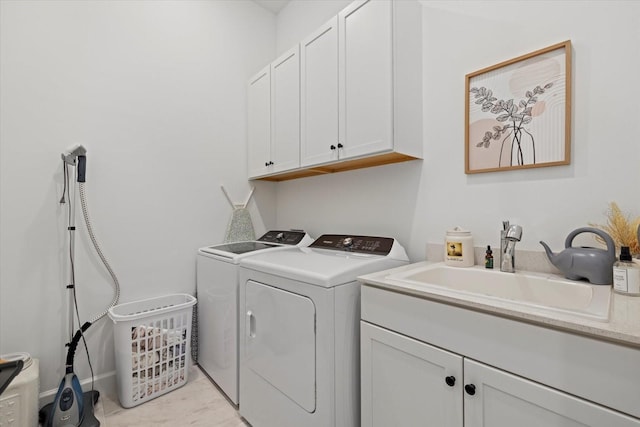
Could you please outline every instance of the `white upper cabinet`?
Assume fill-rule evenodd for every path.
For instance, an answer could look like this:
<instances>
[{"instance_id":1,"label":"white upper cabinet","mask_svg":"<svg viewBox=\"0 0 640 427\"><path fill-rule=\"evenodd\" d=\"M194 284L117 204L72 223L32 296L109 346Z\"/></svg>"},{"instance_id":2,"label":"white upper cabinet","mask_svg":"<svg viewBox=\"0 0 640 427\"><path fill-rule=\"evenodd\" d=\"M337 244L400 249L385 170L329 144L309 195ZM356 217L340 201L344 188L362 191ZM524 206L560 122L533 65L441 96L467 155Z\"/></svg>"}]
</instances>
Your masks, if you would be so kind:
<instances>
[{"instance_id":1,"label":"white upper cabinet","mask_svg":"<svg viewBox=\"0 0 640 427\"><path fill-rule=\"evenodd\" d=\"M339 141L338 125L339 121L338 98L338 18L334 17L328 22L300 43L301 55L301 165L306 166L324 163L338 159L338 152L337 148Z\"/></svg>"},{"instance_id":2,"label":"white upper cabinet","mask_svg":"<svg viewBox=\"0 0 640 427\"><path fill-rule=\"evenodd\" d=\"M250 177L263 175L269 172L269 165L271 154L271 73L269 65L257 74L249 81L248 91L248 173Z\"/></svg>"},{"instance_id":3,"label":"white upper cabinet","mask_svg":"<svg viewBox=\"0 0 640 427\"><path fill-rule=\"evenodd\" d=\"M268 66L250 80L248 87L248 171L249 177L256 177L298 168L300 164L300 118L299 114L300 92L299 78L300 74L299 66L300 62L299 49L297 45Z\"/></svg>"},{"instance_id":4,"label":"white upper cabinet","mask_svg":"<svg viewBox=\"0 0 640 427\"><path fill-rule=\"evenodd\" d=\"M272 172L286 171L300 166L300 59L298 45L284 54L271 64L271 109L272 113L271 122L271 152Z\"/></svg>"},{"instance_id":5,"label":"white upper cabinet","mask_svg":"<svg viewBox=\"0 0 640 427\"><path fill-rule=\"evenodd\" d=\"M288 159L269 159L266 174L249 174L263 179L280 180L334 172L422 158L422 5L415 0L357 0L299 43L299 78L293 76L293 57L284 56L280 59L288 66L286 71L282 71L282 83L291 83L286 94L278 92L278 67L275 62L271 67L272 97L271 139L277 149L287 151ZM298 116L292 102L284 108L277 104L279 97L294 98L293 81L299 82ZM299 164L294 166L293 158L294 132L298 126L299 136Z\"/></svg>"},{"instance_id":6,"label":"white upper cabinet","mask_svg":"<svg viewBox=\"0 0 640 427\"><path fill-rule=\"evenodd\" d=\"M393 36L392 9L393 3L389 1L378 1L371 0L353 3L339 14L339 65L340 87L339 106L341 122L340 131L340 140L343 146L339 152L342 159L393 149L393 53L392 44Z\"/></svg>"}]
</instances>

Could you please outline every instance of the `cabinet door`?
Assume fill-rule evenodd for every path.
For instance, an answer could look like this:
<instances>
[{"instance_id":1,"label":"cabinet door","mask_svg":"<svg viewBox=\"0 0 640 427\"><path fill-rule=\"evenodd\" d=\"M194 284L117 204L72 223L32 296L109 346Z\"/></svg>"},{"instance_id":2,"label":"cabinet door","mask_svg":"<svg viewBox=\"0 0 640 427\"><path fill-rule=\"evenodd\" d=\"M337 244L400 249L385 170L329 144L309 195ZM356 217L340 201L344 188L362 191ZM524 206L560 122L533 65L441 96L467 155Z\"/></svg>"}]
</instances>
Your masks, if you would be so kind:
<instances>
[{"instance_id":1,"label":"cabinet door","mask_svg":"<svg viewBox=\"0 0 640 427\"><path fill-rule=\"evenodd\" d=\"M339 33L340 101L339 108L341 117L340 140L344 146L340 151L340 158L344 159L393 149L392 130L393 106L392 2L388 0L355 1L339 14Z\"/></svg>"},{"instance_id":2,"label":"cabinet door","mask_svg":"<svg viewBox=\"0 0 640 427\"><path fill-rule=\"evenodd\" d=\"M271 159L273 163L271 172L278 172L299 167L300 163L300 89L299 46L287 52L271 64L271 108L272 112L271 143Z\"/></svg>"},{"instance_id":3,"label":"cabinet door","mask_svg":"<svg viewBox=\"0 0 640 427\"><path fill-rule=\"evenodd\" d=\"M248 90L248 173L249 177L253 177L263 175L269 173L269 164L271 157L270 151L271 137L271 73L269 65L257 74L249 81Z\"/></svg>"},{"instance_id":4,"label":"cabinet door","mask_svg":"<svg viewBox=\"0 0 640 427\"><path fill-rule=\"evenodd\" d=\"M301 165L306 166L318 164L338 159L338 124L339 118L338 107L338 20L335 16L328 22L300 43L301 57Z\"/></svg>"},{"instance_id":5,"label":"cabinet door","mask_svg":"<svg viewBox=\"0 0 640 427\"><path fill-rule=\"evenodd\" d=\"M632 418L606 408L572 396L471 360L464 359L465 385L473 385L475 389L473 396L465 392L464 403L465 427L514 427L538 427L542 426L565 427L640 427L640 420Z\"/></svg>"},{"instance_id":6,"label":"cabinet door","mask_svg":"<svg viewBox=\"0 0 640 427\"><path fill-rule=\"evenodd\" d=\"M361 322L361 371L362 427L408 426L459 427L463 426L462 369L462 357L365 322Z\"/></svg>"}]
</instances>

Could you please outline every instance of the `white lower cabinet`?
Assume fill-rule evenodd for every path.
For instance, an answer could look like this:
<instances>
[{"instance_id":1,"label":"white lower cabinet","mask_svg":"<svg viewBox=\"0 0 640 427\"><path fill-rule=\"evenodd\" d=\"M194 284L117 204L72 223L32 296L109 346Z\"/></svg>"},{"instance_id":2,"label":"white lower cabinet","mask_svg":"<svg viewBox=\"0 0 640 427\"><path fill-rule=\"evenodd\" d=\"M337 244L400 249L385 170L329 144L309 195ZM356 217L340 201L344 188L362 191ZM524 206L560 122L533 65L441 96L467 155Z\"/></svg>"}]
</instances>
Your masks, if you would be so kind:
<instances>
[{"instance_id":1,"label":"white lower cabinet","mask_svg":"<svg viewBox=\"0 0 640 427\"><path fill-rule=\"evenodd\" d=\"M640 426L640 420L631 417L552 388L400 334L362 321L361 326L361 371L362 427L404 426L461 427L635 427Z\"/></svg>"},{"instance_id":2,"label":"white lower cabinet","mask_svg":"<svg viewBox=\"0 0 640 427\"><path fill-rule=\"evenodd\" d=\"M514 375L469 359L464 359L464 411L465 427L539 427L543 426L564 427L590 426L595 427L625 427L640 426L640 421L604 407Z\"/></svg>"},{"instance_id":3,"label":"white lower cabinet","mask_svg":"<svg viewBox=\"0 0 640 427\"><path fill-rule=\"evenodd\" d=\"M463 398L460 387L463 369L463 357L376 326L361 321L361 426L418 426L459 427L463 426Z\"/></svg>"}]
</instances>

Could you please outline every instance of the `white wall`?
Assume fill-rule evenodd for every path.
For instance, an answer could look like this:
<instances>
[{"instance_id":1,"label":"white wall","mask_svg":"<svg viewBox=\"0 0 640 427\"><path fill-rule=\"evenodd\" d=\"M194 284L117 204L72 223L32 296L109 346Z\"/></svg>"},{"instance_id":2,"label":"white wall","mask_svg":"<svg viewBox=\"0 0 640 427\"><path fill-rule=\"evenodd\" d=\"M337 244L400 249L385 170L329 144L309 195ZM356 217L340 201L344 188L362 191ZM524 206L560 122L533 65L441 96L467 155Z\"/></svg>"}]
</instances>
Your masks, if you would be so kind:
<instances>
[{"instance_id":1,"label":"white wall","mask_svg":"<svg viewBox=\"0 0 640 427\"><path fill-rule=\"evenodd\" d=\"M250 1L97 1L1 1L0 136L1 171L0 180L0 354L25 350L40 359L41 391L54 389L63 374L67 305L66 208L58 203L62 193L61 151L78 142L87 147L87 188L89 208L96 235L120 282L123 302L173 293L195 291L195 258L197 247L222 241L232 211L219 187L222 183L237 202L244 201L251 187L246 178L246 80L275 54L275 16ZM76 254L76 279L81 318L86 321L106 308L113 295L111 280L92 249L79 208ZM111 322L107 317L88 331L94 372L99 375L114 371ZM251 183L258 187L250 205L258 234L275 225L275 190L272 183ZM89 377L83 349L78 350L76 374L82 379Z\"/></svg>"},{"instance_id":2,"label":"white wall","mask_svg":"<svg viewBox=\"0 0 640 427\"><path fill-rule=\"evenodd\" d=\"M445 230L458 225L471 229L477 246L498 244L501 221L508 219L523 226L524 234L519 249L541 250L538 240L545 240L554 248L560 249L568 232L591 222L605 223L604 213L610 201L616 201L623 210L640 216L640 106L640 86L636 84L640 60L640 2L555 1L423 1L423 32L424 160L284 182L278 185L278 223L281 227L294 220L314 235L335 232L396 236L407 248L412 261L425 259L425 243L442 243ZM569 166L469 175L464 174L464 87L466 74L568 39L573 43L573 69L572 158ZM285 49L295 39L299 40L327 19L314 19L315 10L305 7L306 1L295 0L280 13L278 20L278 51ZM309 28L300 28L300 23L307 23ZM330 12L336 15L340 6Z\"/></svg>"},{"instance_id":3,"label":"white wall","mask_svg":"<svg viewBox=\"0 0 640 427\"><path fill-rule=\"evenodd\" d=\"M277 34L276 39L278 56L294 46L301 40L307 36L317 28L334 16L342 9L352 2L349 0L292 0L277 14Z\"/></svg>"}]
</instances>

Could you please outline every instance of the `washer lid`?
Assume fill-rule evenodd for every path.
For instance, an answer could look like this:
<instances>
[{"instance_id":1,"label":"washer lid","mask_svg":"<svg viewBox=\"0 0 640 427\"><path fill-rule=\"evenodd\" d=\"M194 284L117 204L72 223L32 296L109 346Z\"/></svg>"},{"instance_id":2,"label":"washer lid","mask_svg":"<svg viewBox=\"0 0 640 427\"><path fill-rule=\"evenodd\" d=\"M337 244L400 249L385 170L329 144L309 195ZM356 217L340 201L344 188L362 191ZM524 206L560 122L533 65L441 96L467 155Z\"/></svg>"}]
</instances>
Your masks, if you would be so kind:
<instances>
[{"instance_id":1,"label":"washer lid","mask_svg":"<svg viewBox=\"0 0 640 427\"><path fill-rule=\"evenodd\" d=\"M286 247L297 245L300 246L306 246L314 240L304 231L296 230L283 231L279 230L271 230L256 240L235 242L231 242L204 247L199 249L199 253L209 256L213 255L214 258L222 258L237 263L242 256L247 256L255 252L270 249Z\"/></svg>"},{"instance_id":2,"label":"washer lid","mask_svg":"<svg viewBox=\"0 0 640 427\"><path fill-rule=\"evenodd\" d=\"M274 251L269 251L240 260L240 266L248 269L266 273L314 285L325 287L331 287L355 281L358 276L399 266L409 262L408 258L397 259L386 256L301 247L297 247Z\"/></svg>"},{"instance_id":3,"label":"washer lid","mask_svg":"<svg viewBox=\"0 0 640 427\"><path fill-rule=\"evenodd\" d=\"M222 244L201 248L200 251L221 256L226 256L230 258L234 255L238 255L259 250L281 246L281 245L273 243L266 243L255 241L246 241L242 242L238 242Z\"/></svg>"}]
</instances>

